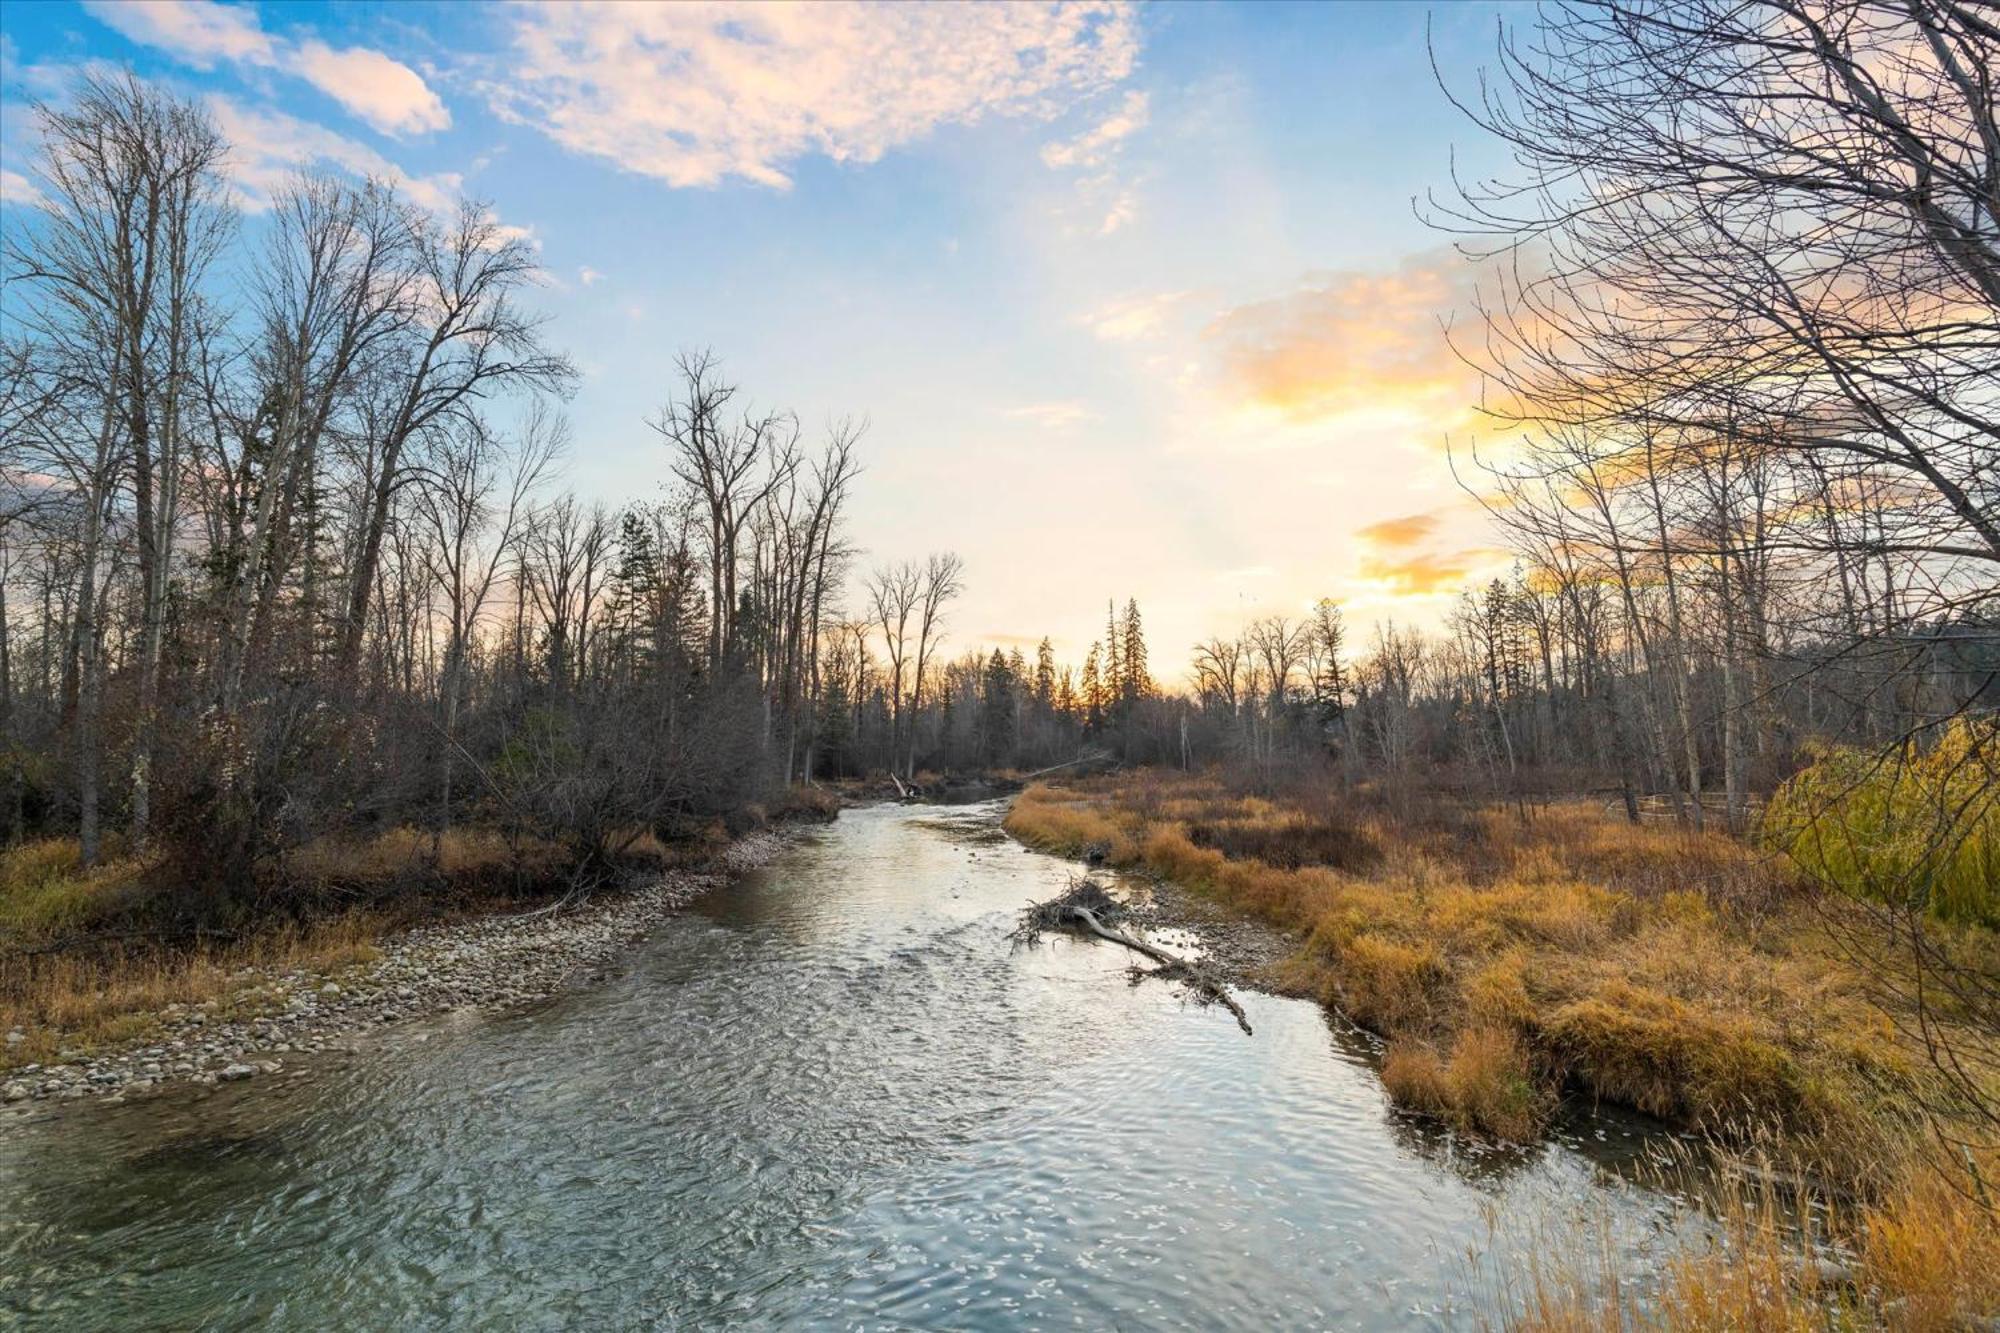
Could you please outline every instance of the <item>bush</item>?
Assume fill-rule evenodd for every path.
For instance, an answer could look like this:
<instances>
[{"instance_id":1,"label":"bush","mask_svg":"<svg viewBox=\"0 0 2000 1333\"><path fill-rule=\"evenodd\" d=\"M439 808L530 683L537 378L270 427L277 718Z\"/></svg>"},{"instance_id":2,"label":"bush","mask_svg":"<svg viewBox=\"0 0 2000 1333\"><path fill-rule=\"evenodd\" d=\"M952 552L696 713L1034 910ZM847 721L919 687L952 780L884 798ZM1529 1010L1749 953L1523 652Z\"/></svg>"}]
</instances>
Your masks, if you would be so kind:
<instances>
[{"instance_id":1,"label":"bush","mask_svg":"<svg viewBox=\"0 0 2000 1333\"><path fill-rule=\"evenodd\" d=\"M1955 722L1929 747L1911 741L1887 753L1828 747L1776 794L1765 816L1764 836L1807 875L1838 891L1928 914L1942 920L2000 927L2000 717Z\"/></svg>"}]
</instances>

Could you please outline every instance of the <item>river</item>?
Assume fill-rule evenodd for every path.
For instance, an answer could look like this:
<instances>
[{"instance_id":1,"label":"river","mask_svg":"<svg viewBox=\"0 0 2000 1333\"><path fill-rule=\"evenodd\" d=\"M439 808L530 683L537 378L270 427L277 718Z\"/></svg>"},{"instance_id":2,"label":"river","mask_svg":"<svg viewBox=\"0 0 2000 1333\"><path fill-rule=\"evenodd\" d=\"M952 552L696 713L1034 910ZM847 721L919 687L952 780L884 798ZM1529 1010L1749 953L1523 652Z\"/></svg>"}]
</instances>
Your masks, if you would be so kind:
<instances>
[{"instance_id":1,"label":"river","mask_svg":"<svg viewBox=\"0 0 2000 1333\"><path fill-rule=\"evenodd\" d=\"M1129 983L1125 951L1063 939L1016 952L1006 939L1020 905L1060 889L1071 867L1003 839L999 805L851 809L759 872L708 896L657 930L600 983L514 1013L440 1018L355 1056L285 1076L0 1122L0 1325L71 1329L709 1328L1463 1328L1491 1314L1499 1281L1532 1257L1629 1249L1635 1267L1694 1224L1682 1201L1644 1185L1649 1129L1620 1117L1578 1118L1536 1150L1483 1149L1413 1125L1389 1110L1364 1041L1312 1003L1247 994L1254 1038L1157 982Z\"/></svg>"}]
</instances>

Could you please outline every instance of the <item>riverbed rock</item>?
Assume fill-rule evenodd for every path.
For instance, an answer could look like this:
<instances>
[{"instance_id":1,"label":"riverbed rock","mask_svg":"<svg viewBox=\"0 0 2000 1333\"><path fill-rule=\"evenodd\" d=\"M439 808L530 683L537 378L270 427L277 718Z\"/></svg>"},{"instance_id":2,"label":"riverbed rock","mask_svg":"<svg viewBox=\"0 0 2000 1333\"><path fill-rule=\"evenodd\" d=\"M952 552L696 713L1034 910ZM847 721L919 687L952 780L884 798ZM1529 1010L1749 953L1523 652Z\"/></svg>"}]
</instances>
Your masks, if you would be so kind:
<instances>
[{"instance_id":1,"label":"riverbed rock","mask_svg":"<svg viewBox=\"0 0 2000 1333\"><path fill-rule=\"evenodd\" d=\"M240 1081L252 1077L259 1071L256 1067L247 1064L233 1063L226 1066L218 1072L217 1076L221 1081L230 1082Z\"/></svg>"}]
</instances>

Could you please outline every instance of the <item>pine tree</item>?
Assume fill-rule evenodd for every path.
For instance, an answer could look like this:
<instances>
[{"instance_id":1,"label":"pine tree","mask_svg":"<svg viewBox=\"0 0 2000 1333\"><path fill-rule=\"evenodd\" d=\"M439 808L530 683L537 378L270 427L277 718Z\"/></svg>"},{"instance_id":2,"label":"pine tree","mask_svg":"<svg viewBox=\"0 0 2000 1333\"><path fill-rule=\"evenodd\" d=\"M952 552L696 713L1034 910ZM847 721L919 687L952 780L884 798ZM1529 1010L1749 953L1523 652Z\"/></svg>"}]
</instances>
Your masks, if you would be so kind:
<instances>
[{"instance_id":1,"label":"pine tree","mask_svg":"<svg viewBox=\"0 0 2000 1333\"><path fill-rule=\"evenodd\" d=\"M1012 664L997 647L992 651L982 674L978 729L981 757L988 766L999 766L1006 758L1012 745L1016 716L1016 687L1018 679Z\"/></svg>"},{"instance_id":2,"label":"pine tree","mask_svg":"<svg viewBox=\"0 0 2000 1333\"><path fill-rule=\"evenodd\" d=\"M1343 719L1348 686L1341 658L1344 647L1344 622L1338 606L1330 599L1323 598L1316 603L1310 627L1317 666L1313 684L1316 704L1323 724L1332 726Z\"/></svg>"},{"instance_id":3,"label":"pine tree","mask_svg":"<svg viewBox=\"0 0 2000 1333\"><path fill-rule=\"evenodd\" d=\"M1101 730L1104 722L1104 696L1100 666L1100 645L1093 642L1088 651L1082 671L1080 703L1086 732L1093 734Z\"/></svg>"},{"instance_id":4,"label":"pine tree","mask_svg":"<svg viewBox=\"0 0 2000 1333\"><path fill-rule=\"evenodd\" d=\"M1101 685L1106 696L1105 705L1107 713L1117 701L1122 692L1123 672L1121 660L1121 637L1114 600L1109 600L1107 606L1106 635L1104 641L1104 659L1101 665Z\"/></svg>"},{"instance_id":5,"label":"pine tree","mask_svg":"<svg viewBox=\"0 0 2000 1333\"><path fill-rule=\"evenodd\" d=\"M1052 644L1045 636L1038 645L1034 679L1034 699L1045 715L1055 710L1056 670Z\"/></svg>"},{"instance_id":6,"label":"pine tree","mask_svg":"<svg viewBox=\"0 0 2000 1333\"><path fill-rule=\"evenodd\" d=\"M1122 673L1119 678L1119 688L1123 700L1128 706L1150 695L1152 687L1148 671L1147 655L1139 609L1134 598L1128 600L1121 629L1122 649Z\"/></svg>"}]
</instances>

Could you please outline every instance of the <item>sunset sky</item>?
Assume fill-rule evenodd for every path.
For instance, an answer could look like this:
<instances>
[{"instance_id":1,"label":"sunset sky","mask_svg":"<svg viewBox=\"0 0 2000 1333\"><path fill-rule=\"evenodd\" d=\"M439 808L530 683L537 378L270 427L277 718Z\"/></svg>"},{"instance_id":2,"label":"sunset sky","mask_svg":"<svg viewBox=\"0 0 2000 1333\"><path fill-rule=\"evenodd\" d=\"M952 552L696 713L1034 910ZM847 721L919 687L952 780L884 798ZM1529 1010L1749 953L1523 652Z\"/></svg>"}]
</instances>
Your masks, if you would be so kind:
<instances>
[{"instance_id":1,"label":"sunset sky","mask_svg":"<svg viewBox=\"0 0 2000 1333\"><path fill-rule=\"evenodd\" d=\"M670 391L674 352L707 345L758 403L795 408L812 434L841 414L870 419L853 529L874 562L950 547L965 556L969 590L953 616L953 646L1054 637L1060 656L1079 660L1112 597L1140 599L1158 673L1177 675L1193 640L1333 595L1360 629L1381 616L1426 622L1462 583L1505 569L1477 510L1451 478L1443 446L1473 438L1475 384L1448 350L1439 321L1465 315L1472 283L1444 239L1416 218L1412 197L1500 163L1434 84L1430 53L1461 88L1492 49L1496 9L1480 5L702 7L50 2L8 4L4 40L4 187L9 227L33 198L28 107L86 61L112 62L204 99L236 146L235 189L253 228L273 186L302 159L394 176L432 207L470 192L534 238L547 269L551 336L586 372L572 406L571 485L612 503L655 495L667 469L646 419Z\"/></svg>"}]
</instances>

